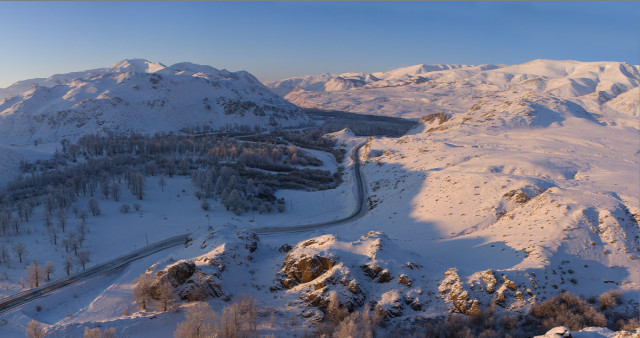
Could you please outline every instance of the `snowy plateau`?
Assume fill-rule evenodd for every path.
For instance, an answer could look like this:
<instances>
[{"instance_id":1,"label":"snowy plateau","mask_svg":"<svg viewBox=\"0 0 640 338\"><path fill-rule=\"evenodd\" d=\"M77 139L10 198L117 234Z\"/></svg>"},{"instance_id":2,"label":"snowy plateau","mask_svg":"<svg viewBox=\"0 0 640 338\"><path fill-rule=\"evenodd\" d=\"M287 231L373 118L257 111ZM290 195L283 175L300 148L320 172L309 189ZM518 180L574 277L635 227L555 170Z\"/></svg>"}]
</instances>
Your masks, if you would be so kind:
<instances>
[{"instance_id":1,"label":"snowy plateau","mask_svg":"<svg viewBox=\"0 0 640 338\"><path fill-rule=\"evenodd\" d=\"M347 336L548 337L639 337L640 276L640 66L623 63L537 60L518 65L419 65L382 72L309 75L263 84L247 72L233 72L187 63L168 66L143 60L125 60L110 67L19 82L0 91L0 220L8 220L0 238L0 296L0 337L23 337L26 327L57 337L79 337L91 330L114 330L117 337L183 337L188 324L201 317L214 324L203 328L222 336ZM137 156L152 156L154 152L170 154L124 172L96 173L95 189L87 193L69 175L68 189L75 189L72 204L52 212L59 182L15 202L16 186L89 164L108 157L133 167ZM40 289L176 235L187 240L58 289L42 298ZM47 260L56 268L32 294L33 262L44 265ZM216 192L216 177L245 200L230 206L230 194ZM388 128L402 120L415 123L400 136L389 137ZM100 203L100 212L78 217L78 208L91 209L92 203ZM16 307L6 303L17 294L33 297ZM110 190L116 180L123 187L118 199ZM115 135L153 135L161 136L120 139ZM135 177L146 182L143 197ZM206 159L217 162L206 170L201 167ZM265 189L253 187L254 180L265 182ZM110 145L95 150L96 140ZM252 201L263 194L260 209ZM268 166L254 159L269 157ZM123 204L135 207L123 213Z\"/></svg>"}]
</instances>

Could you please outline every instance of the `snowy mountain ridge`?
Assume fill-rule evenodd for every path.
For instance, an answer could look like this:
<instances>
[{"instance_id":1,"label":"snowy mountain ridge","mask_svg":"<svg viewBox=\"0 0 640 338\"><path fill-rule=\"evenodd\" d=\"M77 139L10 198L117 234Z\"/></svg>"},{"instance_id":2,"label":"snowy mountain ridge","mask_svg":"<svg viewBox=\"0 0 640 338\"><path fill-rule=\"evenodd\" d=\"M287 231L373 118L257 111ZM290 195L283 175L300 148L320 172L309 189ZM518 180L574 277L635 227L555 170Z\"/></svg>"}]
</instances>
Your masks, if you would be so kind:
<instances>
[{"instance_id":1,"label":"snowy mountain ridge","mask_svg":"<svg viewBox=\"0 0 640 338\"><path fill-rule=\"evenodd\" d=\"M621 95L637 88L640 84L640 72L638 67L622 62L592 62L541 60L535 60L517 65L482 65L478 66L446 65L425 66L419 65L383 72L368 74L363 73L329 74L292 78L266 84L277 94L302 107L341 110L360 113L418 118L425 115L443 110L462 112L472 107L479 98L489 93L513 90L521 91L525 90L574 100L580 104L601 106L611 101L610 108L633 106L633 102L637 95L625 99L615 100ZM629 113L637 117L637 108Z\"/></svg>"},{"instance_id":2,"label":"snowy mountain ridge","mask_svg":"<svg viewBox=\"0 0 640 338\"><path fill-rule=\"evenodd\" d=\"M263 129L278 126L300 125L308 121L307 117L296 107L273 94L252 75L245 71L233 72L185 62L169 66L140 59L124 60L106 68L51 76L46 79L37 79L22 81L0 91L0 125L0 140L13 143L57 141L64 138L75 139L87 133L130 132L153 133L159 131L178 131L183 128L206 126L215 129L238 126Z\"/></svg>"}]
</instances>

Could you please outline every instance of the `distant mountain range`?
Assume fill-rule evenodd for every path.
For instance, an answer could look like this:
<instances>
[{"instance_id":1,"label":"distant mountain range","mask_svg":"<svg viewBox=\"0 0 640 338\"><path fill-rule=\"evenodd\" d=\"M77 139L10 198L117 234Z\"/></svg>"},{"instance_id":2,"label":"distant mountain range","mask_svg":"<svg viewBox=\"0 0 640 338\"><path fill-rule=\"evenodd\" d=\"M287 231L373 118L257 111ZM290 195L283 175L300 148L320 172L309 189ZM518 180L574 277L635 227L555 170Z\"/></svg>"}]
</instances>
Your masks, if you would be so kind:
<instances>
[{"instance_id":1,"label":"distant mountain range","mask_svg":"<svg viewBox=\"0 0 640 338\"><path fill-rule=\"evenodd\" d=\"M364 113L417 118L441 110L462 112L470 108L484 95L503 91L533 92L539 95L550 95L571 100L588 105L606 106L615 110L622 110L635 116L638 114L638 87L640 83L639 67L619 62L591 62L540 60L532 61L517 65L417 65L385 72L365 73L324 74L290 78L266 84L271 90L301 107L330 109Z\"/></svg>"},{"instance_id":2,"label":"distant mountain range","mask_svg":"<svg viewBox=\"0 0 640 338\"><path fill-rule=\"evenodd\" d=\"M213 129L242 126L265 129L281 126L294 126L307 123L308 119L300 109L274 94L265 87L252 75L245 71L233 72L185 62L170 66L139 59L121 61L109 67L22 81L0 90L0 141L15 143L56 141L64 138L73 139L87 133L128 132L153 133L159 131L178 131L184 128L208 126Z\"/></svg>"}]
</instances>

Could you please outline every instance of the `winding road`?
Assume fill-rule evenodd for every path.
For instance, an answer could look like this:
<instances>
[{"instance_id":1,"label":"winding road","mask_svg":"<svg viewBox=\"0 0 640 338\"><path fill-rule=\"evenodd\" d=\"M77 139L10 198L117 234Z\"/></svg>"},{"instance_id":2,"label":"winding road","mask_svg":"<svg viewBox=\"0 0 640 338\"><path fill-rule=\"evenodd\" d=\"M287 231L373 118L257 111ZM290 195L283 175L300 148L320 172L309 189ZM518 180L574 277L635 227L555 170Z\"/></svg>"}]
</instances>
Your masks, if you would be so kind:
<instances>
[{"instance_id":1,"label":"winding road","mask_svg":"<svg viewBox=\"0 0 640 338\"><path fill-rule=\"evenodd\" d=\"M302 225L271 227L263 227L249 229L259 235L271 235L286 234L304 232L330 227L352 221L362 217L367 212L367 208L365 208L367 196L366 191L366 186L360 168L360 160L359 151L366 143L362 143L355 147L352 152L352 156L354 163L353 171L357 190L356 203L356 207L352 214L346 217L341 219L317 223Z\"/></svg>"},{"instance_id":2,"label":"winding road","mask_svg":"<svg viewBox=\"0 0 640 338\"><path fill-rule=\"evenodd\" d=\"M0 315L35 300L56 292L65 287L101 275L114 271L134 261L166 249L183 244L188 240L190 233L173 237L144 247L105 263L94 266L78 274L62 279L51 282L44 286L25 291L0 299ZM342 219L312 224L288 226L253 228L252 231L260 235L273 235L305 232L334 226L355 220L367 213L366 202L366 187L361 173L359 153L365 142L353 148L352 155L354 166L353 170L357 192L355 210L348 216Z\"/></svg>"}]
</instances>

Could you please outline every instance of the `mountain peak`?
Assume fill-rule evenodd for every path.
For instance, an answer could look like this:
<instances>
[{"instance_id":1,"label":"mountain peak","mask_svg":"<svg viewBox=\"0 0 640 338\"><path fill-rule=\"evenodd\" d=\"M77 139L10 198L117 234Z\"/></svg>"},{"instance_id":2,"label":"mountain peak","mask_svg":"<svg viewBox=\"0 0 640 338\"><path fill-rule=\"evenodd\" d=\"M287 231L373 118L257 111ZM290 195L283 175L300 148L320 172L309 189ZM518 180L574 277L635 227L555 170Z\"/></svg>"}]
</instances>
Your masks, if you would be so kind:
<instances>
[{"instance_id":1,"label":"mountain peak","mask_svg":"<svg viewBox=\"0 0 640 338\"><path fill-rule=\"evenodd\" d=\"M125 72L148 73L154 73L167 67L160 63L154 63L144 59L125 59L119 62L118 62L107 68L108 71L115 72Z\"/></svg>"}]
</instances>

